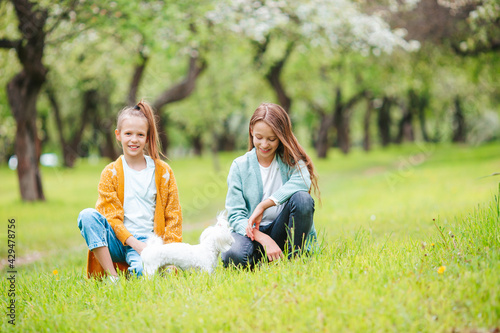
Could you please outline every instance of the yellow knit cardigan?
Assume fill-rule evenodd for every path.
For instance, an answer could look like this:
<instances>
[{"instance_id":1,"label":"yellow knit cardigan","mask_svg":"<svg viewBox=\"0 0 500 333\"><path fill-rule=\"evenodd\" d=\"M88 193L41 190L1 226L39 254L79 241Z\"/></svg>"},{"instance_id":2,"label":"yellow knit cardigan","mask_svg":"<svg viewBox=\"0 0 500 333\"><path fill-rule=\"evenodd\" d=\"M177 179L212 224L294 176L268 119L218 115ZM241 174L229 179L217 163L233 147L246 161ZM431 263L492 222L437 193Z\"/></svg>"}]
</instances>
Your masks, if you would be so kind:
<instances>
[{"instance_id":1,"label":"yellow knit cardigan","mask_svg":"<svg viewBox=\"0 0 500 333\"><path fill-rule=\"evenodd\" d=\"M155 160L155 179L157 192L156 199L156 205L154 217L154 233L163 238L164 243L178 242L182 242L182 215L175 178L172 170L166 162L159 160ZM124 199L124 175L121 155L117 160L106 166L102 172L98 188L99 195L96 205L96 210L102 214L107 220L113 229L118 239L125 245L126 239L133 235L125 228L123 223L124 215L123 205ZM92 251L88 251L87 266L87 277L103 276L105 273ZM126 263L115 263L118 269L123 270L128 267Z\"/></svg>"}]
</instances>

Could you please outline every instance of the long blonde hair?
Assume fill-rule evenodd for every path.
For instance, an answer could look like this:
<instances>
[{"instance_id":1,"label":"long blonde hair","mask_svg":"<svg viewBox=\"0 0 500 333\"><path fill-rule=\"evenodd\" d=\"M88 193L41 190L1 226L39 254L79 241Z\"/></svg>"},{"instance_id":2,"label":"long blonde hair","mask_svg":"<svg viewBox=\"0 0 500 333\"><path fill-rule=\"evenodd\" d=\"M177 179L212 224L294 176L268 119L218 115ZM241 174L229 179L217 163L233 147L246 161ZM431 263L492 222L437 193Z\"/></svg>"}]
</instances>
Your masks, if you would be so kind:
<instances>
[{"instance_id":1,"label":"long blonde hair","mask_svg":"<svg viewBox=\"0 0 500 333\"><path fill-rule=\"evenodd\" d=\"M285 163L291 167L295 167L296 163L302 159L305 163L309 172L312 185L315 195L320 199L320 193L317 181L318 177L311 159L299 143L292 131L292 126L290 118L284 109L279 105L271 103L262 103L255 111L250 120L249 129L249 140L248 151L252 150L254 147L252 134L254 125L259 121L262 121L269 125L276 135L280 142L276 152Z\"/></svg>"},{"instance_id":2,"label":"long blonde hair","mask_svg":"<svg viewBox=\"0 0 500 333\"><path fill-rule=\"evenodd\" d=\"M154 160L160 159L160 156L164 156L161 151L161 145L158 132L157 125L157 118L152 108L148 103L142 100L136 105L132 107L127 107L121 110L117 118L117 128L119 132L121 129L121 124L124 119L130 117L141 117L146 119L148 123L148 134L147 132L148 145L146 149L149 156Z\"/></svg>"}]
</instances>

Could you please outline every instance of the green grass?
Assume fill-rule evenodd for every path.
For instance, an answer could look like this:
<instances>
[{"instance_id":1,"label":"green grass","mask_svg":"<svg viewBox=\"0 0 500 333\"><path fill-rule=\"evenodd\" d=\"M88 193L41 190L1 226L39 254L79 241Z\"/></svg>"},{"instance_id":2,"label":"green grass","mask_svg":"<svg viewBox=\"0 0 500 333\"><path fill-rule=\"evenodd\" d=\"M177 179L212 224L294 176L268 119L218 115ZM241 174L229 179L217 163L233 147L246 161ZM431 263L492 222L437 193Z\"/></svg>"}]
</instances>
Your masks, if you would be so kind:
<instances>
[{"instance_id":1,"label":"green grass","mask_svg":"<svg viewBox=\"0 0 500 333\"><path fill-rule=\"evenodd\" d=\"M264 331L429 332L486 332L500 326L500 237L497 198L499 177L479 178L498 171L500 159L497 145L477 147L408 145L365 153L359 150L346 157L332 151L328 160L314 161L319 173L322 203L316 205L315 224L320 233L320 250L311 257L262 266L254 272L218 269L214 275L184 273L150 281L143 279L122 280L115 286L84 279L86 248L75 223L79 210L95 205L99 174L106 162L102 161L94 165L82 160L74 170L42 169L47 202L30 204L20 202L15 173L0 166L0 195L1 239L7 239L7 218L16 218L16 253L18 260L16 283L16 328L9 325L5 313L8 297L0 298L2 310L0 331L66 331L70 332L89 331ZM220 155L221 172L214 172L211 157L185 159L170 161L178 183L184 215L184 241L196 243L202 229L213 222L218 211L223 209L226 188L225 179L231 161L238 153ZM39 253L40 260L21 266L21 259L35 252ZM7 273L4 267L0 284L4 296L8 288ZM7 256L7 245L2 242L1 259ZM437 269L447 267L441 275Z\"/></svg>"}]
</instances>

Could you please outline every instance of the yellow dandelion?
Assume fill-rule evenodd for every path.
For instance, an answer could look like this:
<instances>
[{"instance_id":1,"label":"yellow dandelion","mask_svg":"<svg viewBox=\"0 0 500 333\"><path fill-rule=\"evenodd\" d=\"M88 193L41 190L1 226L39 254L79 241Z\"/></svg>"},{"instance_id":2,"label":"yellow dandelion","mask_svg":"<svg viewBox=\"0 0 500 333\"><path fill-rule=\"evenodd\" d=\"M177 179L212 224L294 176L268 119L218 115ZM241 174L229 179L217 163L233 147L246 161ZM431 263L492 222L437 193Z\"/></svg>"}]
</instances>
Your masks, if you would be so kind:
<instances>
[{"instance_id":1,"label":"yellow dandelion","mask_svg":"<svg viewBox=\"0 0 500 333\"><path fill-rule=\"evenodd\" d=\"M446 270L446 266L440 266L437 271L439 274L443 274Z\"/></svg>"},{"instance_id":2,"label":"yellow dandelion","mask_svg":"<svg viewBox=\"0 0 500 333\"><path fill-rule=\"evenodd\" d=\"M433 243L431 243L431 246L434 247L436 245Z\"/></svg>"},{"instance_id":3,"label":"yellow dandelion","mask_svg":"<svg viewBox=\"0 0 500 333\"><path fill-rule=\"evenodd\" d=\"M58 274L57 268L56 270L53 270L53 274L57 276Z\"/></svg>"}]
</instances>

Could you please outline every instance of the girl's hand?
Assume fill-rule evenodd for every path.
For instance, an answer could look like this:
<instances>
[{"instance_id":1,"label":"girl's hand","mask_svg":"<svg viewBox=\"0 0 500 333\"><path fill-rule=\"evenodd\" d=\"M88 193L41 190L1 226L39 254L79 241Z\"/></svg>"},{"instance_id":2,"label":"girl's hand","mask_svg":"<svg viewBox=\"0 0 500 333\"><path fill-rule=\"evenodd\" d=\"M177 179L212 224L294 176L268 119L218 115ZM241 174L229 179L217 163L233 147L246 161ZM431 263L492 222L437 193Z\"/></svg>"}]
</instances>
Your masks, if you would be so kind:
<instances>
[{"instance_id":1,"label":"girl's hand","mask_svg":"<svg viewBox=\"0 0 500 333\"><path fill-rule=\"evenodd\" d=\"M126 244L130 246L139 254L143 251L146 246L146 243L143 242L136 239L135 237L131 236L126 240Z\"/></svg>"},{"instance_id":2,"label":"girl's hand","mask_svg":"<svg viewBox=\"0 0 500 333\"><path fill-rule=\"evenodd\" d=\"M247 235L252 241L255 240L254 232L254 228L255 230L259 230L259 226L262 219L263 213L264 211L260 205L258 205L253 213L250 217L248 221L248 224L246 228L246 233Z\"/></svg>"},{"instance_id":3,"label":"girl's hand","mask_svg":"<svg viewBox=\"0 0 500 333\"><path fill-rule=\"evenodd\" d=\"M259 226L263 216L264 211L268 208L275 205L274 201L271 200L271 199L267 199L259 203L250 217L248 221L248 224L246 228L246 233L247 235L252 241L255 240L254 230L259 230ZM254 226L255 223L255 228Z\"/></svg>"},{"instance_id":4,"label":"girl's hand","mask_svg":"<svg viewBox=\"0 0 500 333\"><path fill-rule=\"evenodd\" d=\"M147 245L145 245L147 244L141 241L138 241L137 245L136 246L135 248L134 246L134 250L135 250L139 253L137 254L141 254L141 253Z\"/></svg>"},{"instance_id":5,"label":"girl's hand","mask_svg":"<svg viewBox=\"0 0 500 333\"><path fill-rule=\"evenodd\" d=\"M268 235L261 232L257 231L258 235L255 236L257 236L257 240L264 248L266 252L268 260L271 262L275 260L277 260L284 256L281 249L273 239L269 236Z\"/></svg>"}]
</instances>

